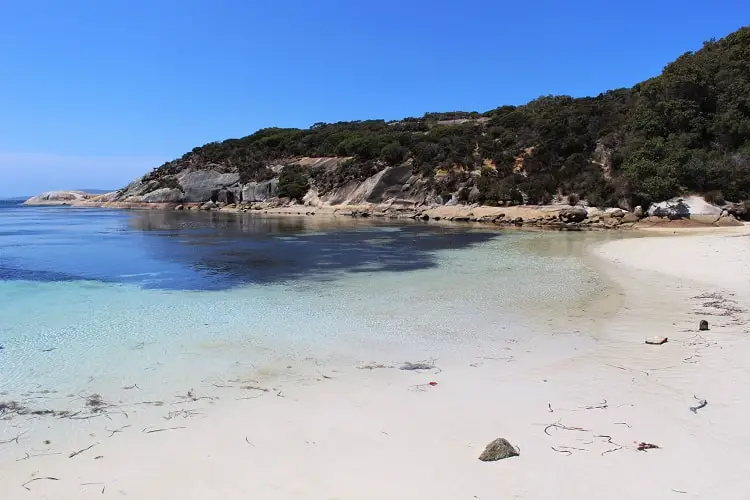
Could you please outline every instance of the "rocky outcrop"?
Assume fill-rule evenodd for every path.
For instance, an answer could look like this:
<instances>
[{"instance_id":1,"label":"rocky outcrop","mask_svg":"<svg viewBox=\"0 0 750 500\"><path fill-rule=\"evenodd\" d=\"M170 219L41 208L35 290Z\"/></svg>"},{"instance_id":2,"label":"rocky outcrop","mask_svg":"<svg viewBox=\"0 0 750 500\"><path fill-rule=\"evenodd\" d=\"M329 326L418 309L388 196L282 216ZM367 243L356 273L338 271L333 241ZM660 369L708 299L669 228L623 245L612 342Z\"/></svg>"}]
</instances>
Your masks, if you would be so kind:
<instances>
[{"instance_id":1,"label":"rocky outcrop","mask_svg":"<svg viewBox=\"0 0 750 500\"><path fill-rule=\"evenodd\" d=\"M343 158L299 158L286 161L313 170L311 187L302 200L303 205L329 210L333 213L358 217L382 217L492 224L504 227L530 227L570 231L632 228L645 213L639 206L632 213L620 207L603 209L588 207L585 201L575 206L557 204L538 206L531 205L486 207L478 206L482 192L470 181L459 183L451 193L437 193L432 180L415 175L410 162L397 166L379 166L380 170L365 179L351 178ZM63 204L117 208L205 210L275 210L279 213L300 213L285 199L278 199L279 178L241 184L239 173L227 172L227 168L220 165L202 165L188 162L178 168L173 166L154 171L121 190L103 195L94 195L79 191L61 191L46 193L28 200L27 204ZM650 206L648 213L652 215L644 224L660 224L683 219L679 224L739 225L735 215L745 209L744 204L717 206L706 203L703 198L694 196L670 200ZM315 184L321 173L331 175L326 179L351 179L325 192L318 191L327 183ZM277 176L284 166L273 164L265 167Z\"/></svg>"},{"instance_id":2,"label":"rocky outcrop","mask_svg":"<svg viewBox=\"0 0 750 500\"><path fill-rule=\"evenodd\" d=\"M737 217L727 209L727 205L722 207L709 203L701 196L694 195L683 198L675 198L663 202L651 204L647 212L651 220L665 219L672 221L689 221L698 224L709 224L717 226L736 226L741 224ZM741 213L740 204L729 204L735 213Z\"/></svg>"},{"instance_id":3,"label":"rocky outcrop","mask_svg":"<svg viewBox=\"0 0 750 500\"><path fill-rule=\"evenodd\" d=\"M240 202L247 203L262 202L277 196L278 190L278 180L276 179L262 182L252 182L244 185L241 189L241 197Z\"/></svg>"},{"instance_id":4,"label":"rocky outcrop","mask_svg":"<svg viewBox=\"0 0 750 500\"><path fill-rule=\"evenodd\" d=\"M748 215L748 209L745 203L729 203L722 207L728 214L733 216L738 219L747 219Z\"/></svg>"},{"instance_id":5,"label":"rocky outcrop","mask_svg":"<svg viewBox=\"0 0 750 500\"><path fill-rule=\"evenodd\" d=\"M629 213L624 210L620 208L609 208L604 211L611 217L614 217L619 219L625 217L626 213Z\"/></svg>"},{"instance_id":6,"label":"rocky outcrop","mask_svg":"<svg viewBox=\"0 0 750 500\"><path fill-rule=\"evenodd\" d=\"M46 192L29 199L24 202L25 205L68 205L77 202L83 202L95 196L82 191L52 191L50 192Z\"/></svg>"},{"instance_id":7,"label":"rocky outcrop","mask_svg":"<svg viewBox=\"0 0 750 500\"><path fill-rule=\"evenodd\" d=\"M666 218L670 220L676 220L690 218L691 214L690 211L690 207L681 200L678 200L674 202L669 201L650 205L648 212L649 216L656 217Z\"/></svg>"},{"instance_id":8,"label":"rocky outcrop","mask_svg":"<svg viewBox=\"0 0 750 500\"><path fill-rule=\"evenodd\" d=\"M635 223L639 221L640 220L638 216L633 213L627 212L620 218L620 222L625 224L628 223Z\"/></svg>"},{"instance_id":9,"label":"rocky outcrop","mask_svg":"<svg viewBox=\"0 0 750 500\"><path fill-rule=\"evenodd\" d=\"M221 173L215 170L182 171L176 177L185 195L184 201L198 203L217 199L219 192L239 183L239 173Z\"/></svg>"},{"instance_id":10,"label":"rocky outcrop","mask_svg":"<svg viewBox=\"0 0 750 500\"><path fill-rule=\"evenodd\" d=\"M186 195L180 190L172 188L161 188L148 193L142 197L142 201L146 203L177 203L183 201Z\"/></svg>"},{"instance_id":11,"label":"rocky outcrop","mask_svg":"<svg viewBox=\"0 0 750 500\"><path fill-rule=\"evenodd\" d=\"M406 165L395 167L387 167L379 172L361 182L352 180L341 186L332 190L319 198L320 203L332 205L382 204L394 207L412 207L424 204L428 195L425 182L413 174L411 166Z\"/></svg>"}]
</instances>

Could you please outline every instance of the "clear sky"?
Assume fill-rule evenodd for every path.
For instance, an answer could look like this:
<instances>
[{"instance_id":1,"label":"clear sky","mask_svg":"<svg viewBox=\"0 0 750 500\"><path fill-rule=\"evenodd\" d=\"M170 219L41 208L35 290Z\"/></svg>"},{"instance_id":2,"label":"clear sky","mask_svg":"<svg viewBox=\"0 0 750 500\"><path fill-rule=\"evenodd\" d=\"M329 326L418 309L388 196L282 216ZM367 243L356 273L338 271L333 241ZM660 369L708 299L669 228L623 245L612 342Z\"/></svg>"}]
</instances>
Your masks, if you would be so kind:
<instances>
[{"instance_id":1,"label":"clear sky","mask_svg":"<svg viewBox=\"0 0 750 500\"><path fill-rule=\"evenodd\" d=\"M395 119L431 111L472 110L483 111L505 104L519 104L544 94L594 95L611 88L628 86L659 73L664 65L685 51L700 49L703 40L723 36L750 22L750 0L633 0L626 2L535 0L508 2L496 0L56 0L0 0L0 196L27 195L50 189L117 188L162 163L210 141L243 136L268 125L306 127L316 122L374 118Z\"/></svg>"}]
</instances>

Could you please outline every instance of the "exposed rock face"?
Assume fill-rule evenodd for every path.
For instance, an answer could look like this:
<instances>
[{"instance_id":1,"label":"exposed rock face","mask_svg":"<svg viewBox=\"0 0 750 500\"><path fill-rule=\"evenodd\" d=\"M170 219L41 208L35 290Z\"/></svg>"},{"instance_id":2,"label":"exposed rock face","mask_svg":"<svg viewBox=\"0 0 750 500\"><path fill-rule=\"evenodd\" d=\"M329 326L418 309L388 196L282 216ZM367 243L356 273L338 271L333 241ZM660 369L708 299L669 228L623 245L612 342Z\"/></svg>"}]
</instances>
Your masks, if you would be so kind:
<instances>
[{"instance_id":1,"label":"exposed rock face","mask_svg":"<svg viewBox=\"0 0 750 500\"><path fill-rule=\"evenodd\" d=\"M674 220L690 218L696 216L712 217L717 218L722 214L722 208L706 202L705 199L699 196L690 196L683 198L676 198L651 205L648 210L648 216L665 217Z\"/></svg>"},{"instance_id":2,"label":"exposed rock face","mask_svg":"<svg viewBox=\"0 0 750 500\"><path fill-rule=\"evenodd\" d=\"M620 208L611 208L606 210L606 213L610 215L612 217L618 218L622 218L628 213Z\"/></svg>"},{"instance_id":3,"label":"exposed rock face","mask_svg":"<svg viewBox=\"0 0 750 500\"><path fill-rule=\"evenodd\" d=\"M43 193L24 202L25 205L58 205L69 204L72 202L78 202L87 200L93 196L82 191L52 191Z\"/></svg>"},{"instance_id":4,"label":"exposed rock face","mask_svg":"<svg viewBox=\"0 0 750 500\"><path fill-rule=\"evenodd\" d=\"M727 213L733 216L738 219L743 219L747 218L748 213L747 208L744 203L731 203L724 206L723 209L727 211Z\"/></svg>"},{"instance_id":5,"label":"exposed rock face","mask_svg":"<svg viewBox=\"0 0 750 500\"><path fill-rule=\"evenodd\" d=\"M720 217L714 224L721 227L726 227L739 226L743 225L742 222L738 221L734 216L726 212L724 212Z\"/></svg>"},{"instance_id":6,"label":"exposed rock face","mask_svg":"<svg viewBox=\"0 0 750 500\"><path fill-rule=\"evenodd\" d=\"M639 221L640 220L638 216L637 216L633 213L626 212L620 220L623 223L635 223Z\"/></svg>"},{"instance_id":7,"label":"exposed rock face","mask_svg":"<svg viewBox=\"0 0 750 500\"><path fill-rule=\"evenodd\" d=\"M559 216L560 220L567 223L572 222L581 222L587 218L587 212L585 208L580 206L573 207L561 210Z\"/></svg>"},{"instance_id":8,"label":"exposed rock face","mask_svg":"<svg viewBox=\"0 0 750 500\"><path fill-rule=\"evenodd\" d=\"M181 202L184 198L184 193L178 189L168 188L162 188L148 193L142 197L142 201L148 203L176 203Z\"/></svg>"},{"instance_id":9,"label":"exposed rock face","mask_svg":"<svg viewBox=\"0 0 750 500\"><path fill-rule=\"evenodd\" d=\"M265 201L270 198L276 197L278 192L278 179L272 179L272 180L261 182L252 182L244 185L241 190L241 202L260 202Z\"/></svg>"},{"instance_id":10,"label":"exposed rock face","mask_svg":"<svg viewBox=\"0 0 750 500\"><path fill-rule=\"evenodd\" d=\"M650 216L654 216L658 217L667 218L670 220L676 220L690 218L691 214L689 206L681 200L678 200L674 202L669 201L651 205L648 212Z\"/></svg>"},{"instance_id":11,"label":"exposed rock face","mask_svg":"<svg viewBox=\"0 0 750 500\"><path fill-rule=\"evenodd\" d=\"M485 449L479 457L479 460L487 462L492 461L496 461L511 457L519 456L518 451L511 445L507 439L503 438L498 438L487 445Z\"/></svg>"},{"instance_id":12,"label":"exposed rock face","mask_svg":"<svg viewBox=\"0 0 750 500\"><path fill-rule=\"evenodd\" d=\"M239 182L239 173L221 173L215 170L202 170L200 171L185 171L177 175L177 179L182 187L185 197L184 201L189 202L204 202L208 200L215 199L220 191Z\"/></svg>"},{"instance_id":13,"label":"exposed rock face","mask_svg":"<svg viewBox=\"0 0 750 500\"><path fill-rule=\"evenodd\" d=\"M353 180L319 197L322 202L333 205L352 205L368 203L379 204L388 204L398 206L412 206L423 204L427 197L426 191L422 188L424 183L412 174L411 166L399 166L397 167L388 167L361 182Z\"/></svg>"}]
</instances>

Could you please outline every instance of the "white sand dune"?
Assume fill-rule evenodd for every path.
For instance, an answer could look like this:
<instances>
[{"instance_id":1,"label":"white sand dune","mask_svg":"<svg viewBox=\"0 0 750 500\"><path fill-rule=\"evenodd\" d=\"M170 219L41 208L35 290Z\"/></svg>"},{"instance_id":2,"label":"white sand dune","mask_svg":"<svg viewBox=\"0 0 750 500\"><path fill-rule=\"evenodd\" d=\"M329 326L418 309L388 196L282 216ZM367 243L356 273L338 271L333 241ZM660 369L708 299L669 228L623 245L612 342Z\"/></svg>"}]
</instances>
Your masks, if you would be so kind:
<instances>
[{"instance_id":1,"label":"white sand dune","mask_svg":"<svg viewBox=\"0 0 750 500\"><path fill-rule=\"evenodd\" d=\"M632 238L609 242L592 251L594 262L613 278L620 308L607 313L607 302L570 316L566 334L530 337L497 345L479 345L471 355L441 356L438 370L417 372L386 368L364 370L349 366L310 366L313 375L278 383L272 392L216 390L222 401L198 400L125 417L120 415L61 425L78 427L70 439L45 420L34 420L31 432L18 443L0 444L0 498L59 499L115 498L160 499L441 499L594 499L745 498L750 490L750 384L750 333L744 309L750 307L750 237L736 231L726 235ZM503 436L522 450L519 457L487 463L476 460L486 443ZM656 335L670 337L664 346L644 345L644 338ZM26 428L9 420L0 440ZM660 449L636 451L639 442L655 443ZM711 331L697 332L699 319L708 319ZM693 414L696 397L707 400L707 406ZM67 454L92 444L96 446L70 459ZM197 410L166 420L169 411ZM45 434L54 442L48 446L40 441ZM235 401L239 395L260 397ZM62 455L40 455L45 449ZM31 478L54 477L25 484Z\"/></svg>"}]
</instances>

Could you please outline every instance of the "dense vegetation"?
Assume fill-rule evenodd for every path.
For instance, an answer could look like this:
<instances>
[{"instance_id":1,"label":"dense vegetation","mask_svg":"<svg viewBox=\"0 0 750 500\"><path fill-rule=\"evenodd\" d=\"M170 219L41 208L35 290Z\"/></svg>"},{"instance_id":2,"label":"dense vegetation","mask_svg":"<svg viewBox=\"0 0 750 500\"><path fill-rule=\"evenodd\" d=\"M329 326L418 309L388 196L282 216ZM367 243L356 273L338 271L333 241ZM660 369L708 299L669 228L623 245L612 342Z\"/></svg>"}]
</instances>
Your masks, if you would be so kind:
<instances>
[{"instance_id":1,"label":"dense vegetation","mask_svg":"<svg viewBox=\"0 0 750 500\"><path fill-rule=\"evenodd\" d=\"M287 197L291 199L302 200L302 198L307 192L309 188L309 179L304 169L297 164L291 164L283 167L279 177L278 192L278 196L283 197Z\"/></svg>"},{"instance_id":2,"label":"dense vegetation","mask_svg":"<svg viewBox=\"0 0 750 500\"><path fill-rule=\"evenodd\" d=\"M361 180L390 165L408 164L440 194L458 193L459 198L488 204L507 203L546 203L557 197L581 198L598 205L643 204L688 192L710 192L715 199L750 199L750 28L743 28L723 39L706 42L699 52L684 54L665 68L661 75L627 89L612 90L596 97L545 96L521 106L505 106L483 113L470 112L432 113L395 122L372 120L329 124L318 123L307 129L267 128L243 138L208 144L160 168L156 175L171 174L186 166L239 171L243 182L273 178L269 165L276 163L294 163L294 157L350 157L337 170L314 169L308 173L321 193L352 179ZM290 197L298 197L308 187L308 178L300 167L286 167L281 174Z\"/></svg>"}]
</instances>

